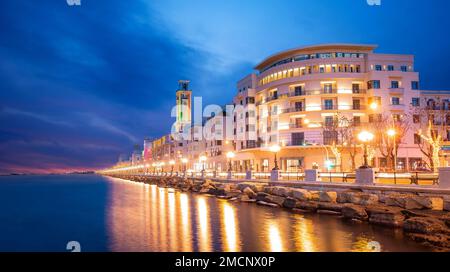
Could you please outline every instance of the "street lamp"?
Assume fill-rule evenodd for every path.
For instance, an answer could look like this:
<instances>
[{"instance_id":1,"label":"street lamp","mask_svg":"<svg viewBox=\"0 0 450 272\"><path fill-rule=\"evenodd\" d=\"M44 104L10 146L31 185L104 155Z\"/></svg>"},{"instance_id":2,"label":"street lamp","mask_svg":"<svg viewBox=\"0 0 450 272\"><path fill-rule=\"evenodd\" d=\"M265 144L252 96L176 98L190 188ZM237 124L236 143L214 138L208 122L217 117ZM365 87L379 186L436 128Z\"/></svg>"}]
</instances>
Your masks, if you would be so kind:
<instances>
[{"instance_id":1,"label":"street lamp","mask_svg":"<svg viewBox=\"0 0 450 272\"><path fill-rule=\"evenodd\" d=\"M171 174L173 174L175 162L174 160L170 160L169 163L171 166Z\"/></svg>"},{"instance_id":2,"label":"street lamp","mask_svg":"<svg viewBox=\"0 0 450 272\"><path fill-rule=\"evenodd\" d=\"M397 162L397 146L396 139L397 133L395 129L390 129L387 131L387 135L392 138L393 138L394 146L393 145L394 151L393 151L394 153L394 184L398 183L397 182L396 178Z\"/></svg>"},{"instance_id":3,"label":"street lamp","mask_svg":"<svg viewBox=\"0 0 450 272\"><path fill-rule=\"evenodd\" d=\"M199 157L199 159L202 164L202 172L206 171L205 170L205 166L207 159L207 157L203 155Z\"/></svg>"},{"instance_id":4,"label":"street lamp","mask_svg":"<svg viewBox=\"0 0 450 272\"><path fill-rule=\"evenodd\" d=\"M279 145L274 145L270 147L270 151L274 153L274 160L275 168L274 166L273 170L279 170L277 158L277 154L281 149Z\"/></svg>"},{"instance_id":5,"label":"street lamp","mask_svg":"<svg viewBox=\"0 0 450 272\"><path fill-rule=\"evenodd\" d=\"M362 143L363 141L364 149L364 165L359 168L362 169L366 169L370 168L369 164L368 163L368 152L367 143L372 141L374 138L374 134L370 132L367 131L363 131L358 134L358 138Z\"/></svg>"},{"instance_id":6,"label":"street lamp","mask_svg":"<svg viewBox=\"0 0 450 272\"><path fill-rule=\"evenodd\" d=\"M187 168L188 159L186 158L182 158L181 161L184 167L183 172L186 172Z\"/></svg>"},{"instance_id":7,"label":"street lamp","mask_svg":"<svg viewBox=\"0 0 450 272\"><path fill-rule=\"evenodd\" d=\"M373 110L377 110L378 108L378 103L377 102L373 102L370 104L370 108Z\"/></svg>"},{"instance_id":8,"label":"street lamp","mask_svg":"<svg viewBox=\"0 0 450 272\"><path fill-rule=\"evenodd\" d=\"M164 171L165 162L161 162L160 165L162 174Z\"/></svg>"},{"instance_id":9,"label":"street lamp","mask_svg":"<svg viewBox=\"0 0 450 272\"><path fill-rule=\"evenodd\" d=\"M156 163L152 163L153 171L154 176L156 172Z\"/></svg>"},{"instance_id":10,"label":"street lamp","mask_svg":"<svg viewBox=\"0 0 450 272\"><path fill-rule=\"evenodd\" d=\"M232 160L235 156L235 153L231 151L226 154L226 155L229 161L228 164L228 172L231 172L232 170Z\"/></svg>"}]
</instances>

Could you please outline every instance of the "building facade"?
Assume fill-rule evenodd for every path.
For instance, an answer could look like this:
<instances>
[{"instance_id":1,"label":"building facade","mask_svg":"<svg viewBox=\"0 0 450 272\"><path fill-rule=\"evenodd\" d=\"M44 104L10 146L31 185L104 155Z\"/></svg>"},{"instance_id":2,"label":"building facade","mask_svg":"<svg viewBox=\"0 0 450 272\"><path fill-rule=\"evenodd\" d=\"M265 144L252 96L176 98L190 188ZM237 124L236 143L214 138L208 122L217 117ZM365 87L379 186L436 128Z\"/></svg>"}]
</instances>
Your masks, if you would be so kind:
<instances>
[{"instance_id":1,"label":"building facade","mask_svg":"<svg viewBox=\"0 0 450 272\"><path fill-rule=\"evenodd\" d=\"M199 124L192 124L192 92L189 87L189 81L179 81L179 89L176 93L176 132L190 135L187 140L167 135L151 143L151 159L155 163L175 161L175 169L197 171L204 170L225 172L231 160L232 171L243 172L250 170L257 172L269 172L275 165L271 147L279 146L281 150L277 153L279 168L284 172L297 172L315 167L331 171L352 171L363 163L362 145L357 136L362 131L372 131L376 140L368 143L370 164L382 171L386 169L409 170L419 170L431 159L424 155L425 145L419 145L427 140L427 131L441 135L444 148L440 152L443 165L448 164L447 159L450 155L450 91L420 91L420 77L414 66L414 56L408 55L374 53L376 45L338 44L327 44L290 49L270 56L255 66L255 71L237 82L237 91L232 99L231 112L224 106L222 114L216 114Z\"/></svg>"}]
</instances>

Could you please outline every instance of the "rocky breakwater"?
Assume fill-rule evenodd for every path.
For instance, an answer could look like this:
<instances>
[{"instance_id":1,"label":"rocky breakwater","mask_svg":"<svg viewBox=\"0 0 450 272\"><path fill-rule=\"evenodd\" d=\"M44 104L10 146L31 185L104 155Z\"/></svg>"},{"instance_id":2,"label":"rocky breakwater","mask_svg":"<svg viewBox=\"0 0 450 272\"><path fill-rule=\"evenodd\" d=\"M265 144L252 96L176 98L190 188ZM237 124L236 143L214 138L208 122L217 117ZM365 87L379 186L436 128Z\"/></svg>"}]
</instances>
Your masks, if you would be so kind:
<instances>
[{"instance_id":1,"label":"rocky breakwater","mask_svg":"<svg viewBox=\"0 0 450 272\"><path fill-rule=\"evenodd\" d=\"M450 251L450 215L448 202L440 196L426 196L411 194L387 193L370 193L359 191L344 191L340 192L330 191L318 191L296 188L273 186L263 183L255 183L249 182L237 183L214 182L210 180L201 180L186 178L163 178L135 177L129 176L124 178L140 182L155 184L161 187L171 187L179 190L211 195L221 199L251 203L263 206L287 209L295 213L303 214L314 213L333 216L359 223L366 223L380 225L393 228L402 228L411 239L434 247L438 250Z\"/></svg>"}]
</instances>

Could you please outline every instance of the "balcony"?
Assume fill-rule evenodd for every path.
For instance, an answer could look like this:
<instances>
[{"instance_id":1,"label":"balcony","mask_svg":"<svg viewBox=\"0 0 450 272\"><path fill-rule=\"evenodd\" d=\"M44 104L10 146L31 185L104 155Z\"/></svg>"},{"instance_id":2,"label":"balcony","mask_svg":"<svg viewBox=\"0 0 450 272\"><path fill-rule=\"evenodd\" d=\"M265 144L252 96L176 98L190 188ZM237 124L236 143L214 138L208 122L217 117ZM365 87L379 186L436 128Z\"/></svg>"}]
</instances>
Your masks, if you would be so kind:
<instances>
[{"instance_id":1,"label":"balcony","mask_svg":"<svg viewBox=\"0 0 450 272\"><path fill-rule=\"evenodd\" d=\"M366 94L367 92L367 90L365 89L353 89L352 92L352 94Z\"/></svg>"},{"instance_id":2,"label":"balcony","mask_svg":"<svg viewBox=\"0 0 450 272\"><path fill-rule=\"evenodd\" d=\"M352 105L352 110L365 110L367 109L367 105Z\"/></svg>"},{"instance_id":3,"label":"balcony","mask_svg":"<svg viewBox=\"0 0 450 272\"><path fill-rule=\"evenodd\" d=\"M400 110L405 110L405 105L403 104L391 104L390 106L391 110L397 110L402 111Z\"/></svg>"},{"instance_id":4,"label":"balcony","mask_svg":"<svg viewBox=\"0 0 450 272\"><path fill-rule=\"evenodd\" d=\"M404 88L389 88L390 95L391 94L399 94L403 95L404 93Z\"/></svg>"},{"instance_id":5,"label":"balcony","mask_svg":"<svg viewBox=\"0 0 450 272\"><path fill-rule=\"evenodd\" d=\"M304 128L304 125L303 124L299 124L291 123L293 124L289 124L289 128L292 129L300 129Z\"/></svg>"},{"instance_id":6,"label":"balcony","mask_svg":"<svg viewBox=\"0 0 450 272\"><path fill-rule=\"evenodd\" d=\"M284 114L289 113L293 113L302 112L306 111L305 107L295 107L291 108L283 109L281 113Z\"/></svg>"},{"instance_id":7,"label":"balcony","mask_svg":"<svg viewBox=\"0 0 450 272\"><path fill-rule=\"evenodd\" d=\"M337 110L339 109L338 105L322 105L322 110Z\"/></svg>"},{"instance_id":8,"label":"balcony","mask_svg":"<svg viewBox=\"0 0 450 272\"><path fill-rule=\"evenodd\" d=\"M269 102L276 100L280 99L279 98L279 96L277 95L273 95L275 96L270 96L266 98L266 103Z\"/></svg>"}]
</instances>

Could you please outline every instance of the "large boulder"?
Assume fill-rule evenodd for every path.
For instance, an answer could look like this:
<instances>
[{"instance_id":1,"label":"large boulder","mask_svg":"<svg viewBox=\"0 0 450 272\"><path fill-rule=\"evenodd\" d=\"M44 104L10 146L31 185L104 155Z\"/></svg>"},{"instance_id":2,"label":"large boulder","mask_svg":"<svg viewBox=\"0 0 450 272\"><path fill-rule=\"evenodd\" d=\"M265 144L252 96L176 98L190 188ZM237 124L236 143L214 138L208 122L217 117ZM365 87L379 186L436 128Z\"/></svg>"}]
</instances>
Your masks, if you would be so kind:
<instances>
[{"instance_id":1,"label":"large boulder","mask_svg":"<svg viewBox=\"0 0 450 272\"><path fill-rule=\"evenodd\" d=\"M407 199L411 199L415 195L411 195L394 193L395 194L390 194L386 196L384 200L386 205L389 206L399 207L407 209L415 209L418 207L415 202L410 201Z\"/></svg>"},{"instance_id":2,"label":"large boulder","mask_svg":"<svg viewBox=\"0 0 450 272\"><path fill-rule=\"evenodd\" d=\"M318 205L318 209L323 210L331 211L336 212L341 212L342 209L344 205L343 204L333 203L319 202Z\"/></svg>"},{"instance_id":3,"label":"large boulder","mask_svg":"<svg viewBox=\"0 0 450 272\"><path fill-rule=\"evenodd\" d=\"M268 193L268 194L285 197L288 197L292 196L292 189L288 187L274 186L270 186L272 187L266 187L264 190L264 192Z\"/></svg>"},{"instance_id":4,"label":"large boulder","mask_svg":"<svg viewBox=\"0 0 450 272\"><path fill-rule=\"evenodd\" d=\"M444 207L444 203L442 198L436 197L421 196L409 195L395 195L386 197L386 205L390 206L394 206L401 207L408 210L420 210L425 209L438 210L442 211Z\"/></svg>"},{"instance_id":5,"label":"large boulder","mask_svg":"<svg viewBox=\"0 0 450 272\"><path fill-rule=\"evenodd\" d=\"M336 192L322 191L324 192L320 192L319 197L319 201L321 202L336 203L337 198L337 194Z\"/></svg>"},{"instance_id":6,"label":"large boulder","mask_svg":"<svg viewBox=\"0 0 450 272\"><path fill-rule=\"evenodd\" d=\"M442 198L440 197L436 197L418 196L414 196L416 197L408 198L407 202L411 202L417 207L419 207L416 209L426 209L442 211L444 208L444 202Z\"/></svg>"},{"instance_id":7,"label":"large boulder","mask_svg":"<svg viewBox=\"0 0 450 272\"><path fill-rule=\"evenodd\" d=\"M369 216L369 222L380 225L392 227L402 227L405 219L404 215L401 208L394 207L378 206L366 206L366 211Z\"/></svg>"},{"instance_id":8,"label":"large boulder","mask_svg":"<svg viewBox=\"0 0 450 272\"><path fill-rule=\"evenodd\" d=\"M319 191L310 191L311 197L311 199L309 200L316 201L320 201L320 196L321 192Z\"/></svg>"},{"instance_id":9,"label":"large boulder","mask_svg":"<svg viewBox=\"0 0 450 272\"><path fill-rule=\"evenodd\" d=\"M337 202L340 203L350 203L358 205L374 205L378 203L379 199L378 195L374 194L350 191L344 191L346 192L342 192L338 193Z\"/></svg>"},{"instance_id":10,"label":"large boulder","mask_svg":"<svg viewBox=\"0 0 450 272\"><path fill-rule=\"evenodd\" d=\"M304 210L310 212L315 212L317 211L319 207L319 203L318 202L306 201L298 201L296 205L296 208L302 210Z\"/></svg>"},{"instance_id":11,"label":"large boulder","mask_svg":"<svg viewBox=\"0 0 450 272\"><path fill-rule=\"evenodd\" d=\"M443 205L443 209L446 211L450 211L450 200L445 200Z\"/></svg>"},{"instance_id":12,"label":"large boulder","mask_svg":"<svg viewBox=\"0 0 450 272\"><path fill-rule=\"evenodd\" d=\"M243 191L244 194L248 196L248 197L252 199L256 198L256 194L257 195L250 187L246 187Z\"/></svg>"},{"instance_id":13,"label":"large boulder","mask_svg":"<svg viewBox=\"0 0 450 272\"><path fill-rule=\"evenodd\" d=\"M283 206L284 200L285 202L285 197L271 195L267 195L269 196L266 196L266 200L267 200L266 202L272 203L276 204L280 206Z\"/></svg>"},{"instance_id":14,"label":"large boulder","mask_svg":"<svg viewBox=\"0 0 450 272\"><path fill-rule=\"evenodd\" d=\"M264 190L264 185L260 183L247 182L243 182L236 185L236 188L241 191L248 187L254 191L255 192L263 192Z\"/></svg>"},{"instance_id":15,"label":"large boulder","mask_svg":"<svg viewBox=\"0 0 450 272\"><path fill-rule=\"evenodd\" d=\"M304 189L292 189L292 197L298 200L303 201L308 201L312 199L312 196L310 192Z\"/></svg>"},{"instance_id":16,"label":"large boulder","mask_svg":"<svg viewBox=\"0 0 450 272\"><path fill-rule=\"evenodd\" d=\"M241 191L236 189L228 191L228 192L222 189L220 190L222 190L224 195L225 195L229 198L234 198L239 197L242 193Z\"/></svg>"},{"instance_id":17,"label":"large boulder","mask_svg":"<svg viewBox=\"0 0 450 272\"><path fill-rule=\"evenodd\" d=\"M359 206L352 204L345 204L342 209L341 212L344 218L353 219L355 219L363 221L368 219L368 215L364 207Z\"/></svg>"},{"instance_id":18,"label":"large boulder","mask_svg":"<svg viewBox=\"0 0 450 272\"><path fill-rule=\"evenodd\" d=\"M268 198L266 198L270 195L268 193L260 192L258 192L256 196L256 200L259 201L268 202Z\"/></svg>"},{"instance_id":19,"label":"large boulder","mask_svg":"<svg viewBox=\"0 0 450 272\"><path fill-rule=\"evenodd\" d=\"M430 234L445 233L447 229L445 223L442 221L436 218L428 217L412 217L414 218L407 219L404 224L403 229L408 232L426 234Z\"/></svg>"},{"instance_id":20,"label":"large boulder","mask_svg":"<svg viewBox=\"0 0 450 272\"><path fill-rule=\"evenodd\" d=\"M296 208L297 200L291 197L287 197L284 201L282 205L284 208L291 209Z\"/></svg>"}]
</instances>

